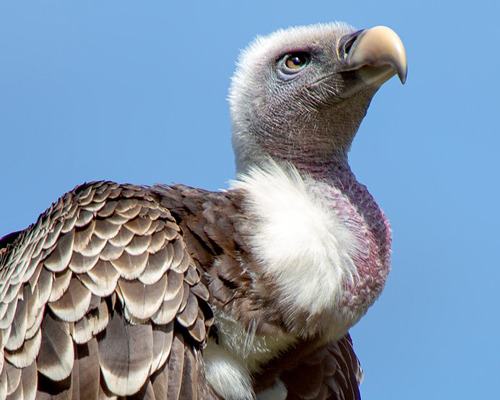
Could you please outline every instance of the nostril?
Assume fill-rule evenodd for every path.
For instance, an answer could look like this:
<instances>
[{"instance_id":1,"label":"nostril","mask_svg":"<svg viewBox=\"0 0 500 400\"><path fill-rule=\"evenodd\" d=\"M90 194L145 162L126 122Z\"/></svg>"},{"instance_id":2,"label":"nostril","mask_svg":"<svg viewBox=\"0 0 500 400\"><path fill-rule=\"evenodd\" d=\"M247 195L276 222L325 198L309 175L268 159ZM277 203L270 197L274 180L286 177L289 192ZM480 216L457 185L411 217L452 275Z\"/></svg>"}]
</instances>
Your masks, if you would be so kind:
<instances>
[{"instance_id":1,"label":"nostril","mask_svg":"<svg viewBox=\"0 0 500 400\"><path fill-rule=\"evenodd\" d=\"M340 47L339 45L341 59L342 58L345 59L349 54L355 42L359 36L364 30L360 30L345 36L341 39Z\"/></svg>"}]
</instances>

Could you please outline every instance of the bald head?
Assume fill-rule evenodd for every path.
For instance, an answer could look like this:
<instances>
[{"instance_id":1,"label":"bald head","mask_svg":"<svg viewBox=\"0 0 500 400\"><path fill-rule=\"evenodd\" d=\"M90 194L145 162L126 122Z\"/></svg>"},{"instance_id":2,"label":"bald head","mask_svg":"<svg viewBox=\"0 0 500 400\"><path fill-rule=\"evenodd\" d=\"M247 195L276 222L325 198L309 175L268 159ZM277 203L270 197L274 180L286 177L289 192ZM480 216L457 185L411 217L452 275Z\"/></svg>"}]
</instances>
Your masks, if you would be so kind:
<instances>
[{"instance_id":1,"label":"bald head","mask_svg":"<svg viewBox=\"0 0 500 400\"><path fill-rule=\"evenodd\" d=\"M397 35L387 28L380 27L365 31L357 31L346 24L332 23L280 30L267 37L259 37L241 55L230 91L230 99L233 135L233 143L238 171L242 172L253 166L265 163L270 157L279 163L290 162L299 168L346 157L354 136L364 116L372 97L383 83L397 72L403 80L406 73L406 61L403 48Z\"/></svg>"}]
</instances>

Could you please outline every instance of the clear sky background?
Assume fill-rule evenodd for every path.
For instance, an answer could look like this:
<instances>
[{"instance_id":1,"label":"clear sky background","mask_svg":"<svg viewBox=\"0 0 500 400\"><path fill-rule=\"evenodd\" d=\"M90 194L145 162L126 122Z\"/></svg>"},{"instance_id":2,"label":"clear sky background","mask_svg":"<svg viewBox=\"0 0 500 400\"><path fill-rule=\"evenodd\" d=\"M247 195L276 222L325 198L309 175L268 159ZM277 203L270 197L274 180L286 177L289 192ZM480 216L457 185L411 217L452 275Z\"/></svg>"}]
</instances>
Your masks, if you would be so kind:
<instances>
[{"instance_id":1,"label":"clear sky background","mask_svg":"<svg viewBox=\"0 0 500 400\"><path fill-rule=\"evenodd\" d=\"M500 1L387 0L371 1L173 1L4 1L0 3L0 236L26 227L59 196L83 181L105 179L142 184L178 182L214 190L227 187L227 181L234 177L227 92L237 54L256 34L267 34L281 27L339 20L364 28L387 24L401 36L408 54L409 74L405 87L392 78L375 97L351 151L351 164L360 181L367 185L392 222L394 234L393 270L383 295L351 333L366 374L361 390L364 399L499 399L500 325L499 321L500 285L500 213L500 165L499 82L500 54L498 21Z\"/></svg>"}]
</instances>

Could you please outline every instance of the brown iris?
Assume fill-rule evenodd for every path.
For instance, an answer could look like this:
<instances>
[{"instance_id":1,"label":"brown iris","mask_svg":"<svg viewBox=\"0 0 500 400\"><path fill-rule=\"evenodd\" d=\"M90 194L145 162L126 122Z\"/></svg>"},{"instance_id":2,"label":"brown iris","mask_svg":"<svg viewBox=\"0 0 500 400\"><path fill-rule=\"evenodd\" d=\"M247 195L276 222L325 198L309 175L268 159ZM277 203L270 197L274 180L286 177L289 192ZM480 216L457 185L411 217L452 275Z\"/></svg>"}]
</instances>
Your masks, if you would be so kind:
<instances>
[{"instance_id":1,"label":"brown iris","mask_svg":"<svg viewBox=\"0 0 500 400\"><path fill-rule=\"evenodd\" d=\"M305 54L301 53L294 53L287 56L286 55L285 62L285 66L291 70L297 70L302 68L307 64L308 60L308 59Z\"/></svg>"}]
</instances>

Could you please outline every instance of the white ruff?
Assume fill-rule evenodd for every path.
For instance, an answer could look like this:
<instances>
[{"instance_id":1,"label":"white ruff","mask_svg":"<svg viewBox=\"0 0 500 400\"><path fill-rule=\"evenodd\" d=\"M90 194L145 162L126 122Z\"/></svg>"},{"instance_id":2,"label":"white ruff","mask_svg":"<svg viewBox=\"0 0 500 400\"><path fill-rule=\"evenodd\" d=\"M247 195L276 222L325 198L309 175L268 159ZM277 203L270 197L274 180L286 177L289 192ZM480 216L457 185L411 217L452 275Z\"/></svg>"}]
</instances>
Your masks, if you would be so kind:
<instances>
[{"instance_id":1,"label":"white ruff","mask_svg":"<svg viewBox=\"0 0 500 400\"><path fill-rule=\"evenodd\" d=\"M265 169L254 168L231 184L233 188L243 189L247 192L245 205L251 225L250 244L267 276L277 283L280 292L276 294L285 304L289 310L304 310L311 314L324 316L325 324L331 328L326 333L325 340L331 340L343 334L348 327L334 322L343 321L339 314L339 303L342 293L342 283L346 280L352 280L357 271L350 255L355 253L356 239L338 220L331 204L327 203L323 190L337 190L312 179L304 180L293 167L286 171L275 163L271 161ZM225 399L255 399L251 384L251 373L259 370L260 366L283 351L298 338L290 335L278 338L259 336L248 330L242 324L220 310L214 309L219 342L209 341L204 356L207 379L221 397ZM257 399L261 400L286 398L286 388L278 380L274 387L258 395Z\"/></svg>"},{"instance_id":2,"label":"white ruff","mask_svg":"<svg viewBox=\"0 0 500 400\"><path fill-rule=\"evenodd\" d=\"M276 282L281 291L280 295L286 303L290 310L303 310L315 315L324 314L326 318L334 317L339 308L339 301L342 294L342 283L356 275L356 268L350 255L356 248L356 239L350 231L337 220L332 204L328 204L321 187L329 188L326 184L315 181L311 178L303 179L293 167L286 171L275 163L271 161L265 169L251 169L247 175L240 176L238 181L233 182L233 187L247 190L247 210L251 216L252 230L251 245L267 275Z\"/></svg>"}]
</instances>

